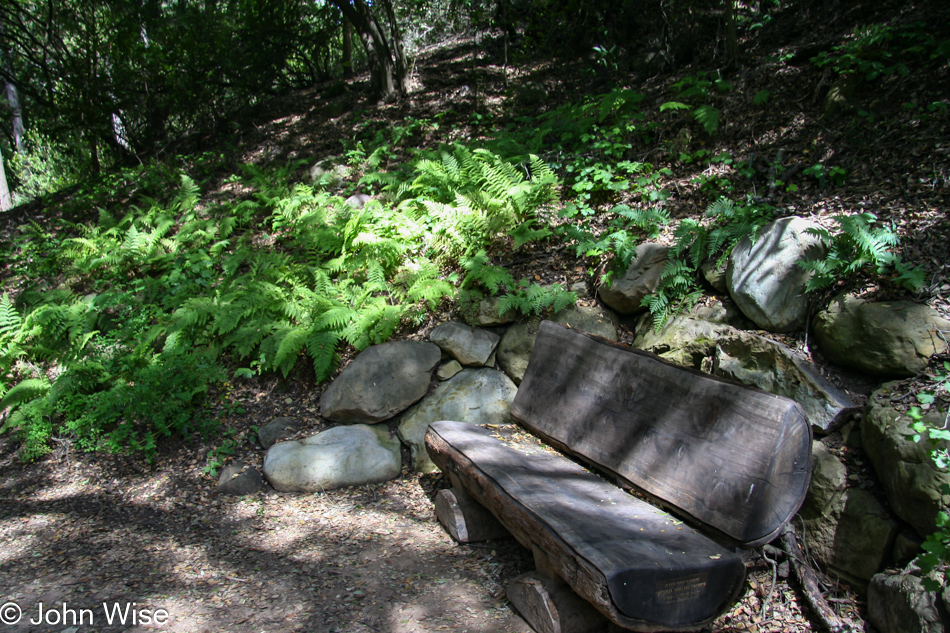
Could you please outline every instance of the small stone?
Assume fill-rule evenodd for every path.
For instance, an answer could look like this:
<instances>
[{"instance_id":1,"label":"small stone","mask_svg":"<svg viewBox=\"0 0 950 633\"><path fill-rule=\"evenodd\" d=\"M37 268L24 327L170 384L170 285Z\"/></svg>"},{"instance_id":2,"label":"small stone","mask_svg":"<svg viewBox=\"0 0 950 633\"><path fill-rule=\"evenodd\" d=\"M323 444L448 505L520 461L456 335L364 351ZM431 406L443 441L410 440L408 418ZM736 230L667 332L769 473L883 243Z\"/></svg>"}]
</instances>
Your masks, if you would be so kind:
<instances>
[{"instance_id":1,"label":"small stone","mask_svg":"<svg viewBox=\"0 0 950 633\"><path fill-rule=\"evenodd\" d=\"M236 461L224 468L219 478L217 489L217 493L237 496L250 495L258 492L263 489L263 481L259 472L242 461Z\"/></svg>"},{"instance_id":2,"label":"small stone","mask_svg":"<svg viewBox=\"0 0 950 633\"><path fill-rule=\"evenodd\" d=\"M456 360L452 360L440 367L437 373L438 380L443 381L450 379L461 371L462 371L462 365Z\"/></svg>"},{"instance_id":3,"label":"small stone","mask_svg":"<svg viewBox=\"0 0 950 633\"><path fill-rule=\"evenodd\" d=\"M292 436L296 432L295 424L292 418L282 416L275 419L258 430L258 439L261 447L265 449L269 448L277 442Z\"/></svg>"}]
</instances>

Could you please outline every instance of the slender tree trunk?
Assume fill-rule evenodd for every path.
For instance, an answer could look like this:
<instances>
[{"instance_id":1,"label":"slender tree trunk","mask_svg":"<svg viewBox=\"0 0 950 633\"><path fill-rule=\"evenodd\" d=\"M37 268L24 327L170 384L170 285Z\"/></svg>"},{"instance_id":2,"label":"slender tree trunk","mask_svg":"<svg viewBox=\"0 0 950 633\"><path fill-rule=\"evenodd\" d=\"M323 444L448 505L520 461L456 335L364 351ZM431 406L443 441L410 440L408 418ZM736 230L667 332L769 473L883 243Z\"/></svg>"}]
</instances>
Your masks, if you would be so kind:
<instances>
[{"instance_id":1,"label":"slender tree trunk","mask_svg":"<svg viewBox=\"0 0 950 633\"><path fill-rule=\"evenodd\" d=\"M738 55L737 26L736 4L736 0L725 0L725 6L726 40L725 51L726 63L731 64L737 63Z\"/></svg>"},{"instance_id":2,"label":"slender tree trunk","mask_svg":"<svg viewBox=\"0 0 950 633\"><path fill-rule=\"evenodd\" d=\"M353 27L351 22L345 16L342 21L343 23L343 61L342 59L344 77L348 79L353 77Z\"/></svg>"},{"instance_id":3,"label":"slender tree trunk","mask_svg":"<svg viewBox=\"0 0 950 633\"><path fill-rule=\"evenodd\" d=\"M405 68L397 68L396 60L385 33L372 11L365 0L330 0L355 27L366 50L370 65L373 90L379 98L385 99L405 91Z\"/></svg>"},{"instance_id":4,"label":"slender tree trunk","mask_svg":"<svg viewBox=\"0 0 950 633\"><path fill-rule=\"evenodd\" d=\"M12 208L12 201L5 173L5 169L4 167L2 153L0 153L0 211L6 211Z\"/></svg>"},{"instance_id":5,"label":"slender tree trunk","mask_svg":"<svg viewBox=\"0 0 950 633\"><path fill-rule=\"evenodd\" d=\"M408 92L410 79L407 59L402 41L402 37L399 30L396 15L391 0L382 0L382 4L386 12L390 25L390 36L392 43L392 47L395 70L395 78L398 83L398 89L400 93L404 94Z\"/></svg>"},{"instance_id":6,"label":"slender tree trunk","mask_svg":"<svg viewBox=\"0 0 950 633\"><path fill-rule=\"evenodd\" d=\"M17 90L13 83L6 83L5 95L12 112L12 122L14 145L17 152L25 155L26 151L24 141L25 132L22 115L22 110L19 102Z\"/></svg>"}]
</instances>

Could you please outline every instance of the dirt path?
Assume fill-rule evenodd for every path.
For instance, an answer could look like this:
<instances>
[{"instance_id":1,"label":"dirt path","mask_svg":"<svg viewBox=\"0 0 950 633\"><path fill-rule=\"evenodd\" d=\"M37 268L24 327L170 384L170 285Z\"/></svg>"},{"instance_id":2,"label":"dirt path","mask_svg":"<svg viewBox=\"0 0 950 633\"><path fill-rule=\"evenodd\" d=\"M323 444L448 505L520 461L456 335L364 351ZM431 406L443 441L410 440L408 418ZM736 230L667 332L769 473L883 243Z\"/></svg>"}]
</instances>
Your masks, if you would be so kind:
<instances>
[{"instance_id":1,"label":"dirt path","mask_svg":"<svg viewBox=\"0 0 950 633\"><path fill-rule=\"evenodd\" d=\"M21 622L1 629L11 633L70 630L87 631L134 631L159 629L184 632L339 631L367 632L466 631L528 632L526 624L505 605L503 585L508 579L527 570L528 559L515 543L498 542L479 547L459 547L438 527L423 486L433 483L412 475L383 484L313 495L283 495L272 491L251 497L214 497L212 487L192 470L183 472L159 465L153 472L115 476L112 468L84 457L67 465L50 460L22 470L6 445L0 467L0 601L22 608ZM124 626L114 610L130 606ZM132 612L138 612L138 626L132 626ZM165 626L154 626L167 613Z\"/></svg>"}]
</instances>

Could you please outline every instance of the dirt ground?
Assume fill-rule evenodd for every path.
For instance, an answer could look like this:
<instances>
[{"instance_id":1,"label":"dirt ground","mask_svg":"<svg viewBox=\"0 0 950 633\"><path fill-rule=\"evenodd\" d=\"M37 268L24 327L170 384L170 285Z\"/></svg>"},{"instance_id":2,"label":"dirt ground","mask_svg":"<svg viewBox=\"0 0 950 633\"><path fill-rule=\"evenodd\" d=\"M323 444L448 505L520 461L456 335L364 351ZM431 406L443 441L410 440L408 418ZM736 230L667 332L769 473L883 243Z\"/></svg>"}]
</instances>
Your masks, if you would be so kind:
<instances>
[{"instance_id":1,"label":"dirt ground","mask_svg":"<svg viewBox=\"0 0 950 633\"><path fill-rule=\"evenodd\" d=\"M20 622L0 628L4 633L150 631L254 633L276 631L411 633L432 631L528 633L532 631L507 602L504 588L510 579L533 568L529 554L512 539L465 545L455 544L435 520L430 496L440 484L438 477L408 474L392 482L315 494L284 494L269 490L249 497L216 496L214 479L203 472L205 447L181 447L149 468L124 460L61 452L24 470L6 441L0 439L0 597L2 618L21 612ZM814 631L793 587L760 558L752 558L745 597L710 629L717 631ZM847 614L859 618L854 596L837 604Z\"/></svg>"},{"instance_id":2,"label":"dirt ground","mask_svg":"<svg viewBox=\"0 0 950 633\"><path fill-rule=\"evenodd\" d=\"M19 633L47 631L140 631L158 629L187 632L336 631L368 632L463 631L528 632L526 624L505 605L504 581L527 570L528 559L514 542L495 542L474 546L457 546L438 526L424 488L433 483L412 474L388 483L311 495L266 493L245 497L217 497L200 459L188 461L188 449L142 473L106 459L105 463L84 455L38 463L24 472L5 443L0 470L0 601L15 604L23 611L20 623L1 630ZM160 627L161 611L167 612L167 623ZM138 611L139 623L132 626L132 612ZM150 609L153 622L141 616Z\"/></svg>"}]
</instances>

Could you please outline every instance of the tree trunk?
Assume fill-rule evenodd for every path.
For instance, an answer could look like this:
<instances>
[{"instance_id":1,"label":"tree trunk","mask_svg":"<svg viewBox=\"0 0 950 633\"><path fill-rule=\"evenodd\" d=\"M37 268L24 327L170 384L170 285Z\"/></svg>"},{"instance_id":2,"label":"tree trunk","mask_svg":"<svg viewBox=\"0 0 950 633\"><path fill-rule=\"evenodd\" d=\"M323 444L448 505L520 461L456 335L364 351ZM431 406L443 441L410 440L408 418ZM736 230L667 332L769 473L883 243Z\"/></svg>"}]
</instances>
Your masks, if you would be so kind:
<instances>
[{"instance_id":1,"label":"tree trunk","mask_svg":"<svg viewBox=\"0 0 950 633\"><path fill-rule=\"evenodd\" d=\"M390 25L390 31L396 76L400 93L403 94L407 93L409 89L409 73L408 62L402 42L402 37L398 27L396 15L391 0L382 0L382 4L386 12Z\"/></svg>"},{"instance_id":2,"label":"tree trunk","mask_svg":"<svg viewBox=\"0 0 950 633\"><path fill-rule=\"evenodd\" d=\"M5 94L12 113L12 126L13 130L14 146L17 152L25 155L26 151L24 141L25 134L22 116L22 110L19 103L17 90L14 84L7 82L5 90Z\"/></svg>"},{"instance_id":3,"label":"tree trunk","mask_svg":"<svg viewBox=\"0 0 950 633\"><path fill-rule=\"evenodd\" d=\"M343 19L343 59L342 61L344 78L348 79L353 77L353 29L352 24L345 16Z\"/></svg>"},{"instance_id":4,"label":"tree trunk","mask_svg":"<svg viewBox=\"0 0 950 633\"><path fill-rule=\"evenodd\" d=\"M726 32L725 55L727 64L733 64L737 62L738 56L737 24L736 5L735 0L725 0L725 14Z\"/></svg>"},{"instance_id":5,"label":"tree trunk","mask_svg":"<svg viewBox=\"0 0 950 633\"><path fill-rule=\"evenodd\" d=\"M6 211L12 208L12 200L5 174L2 154L0 154L0 211Z\"/></svg>"},{"instance_id":6,"label":"tree trunk","mask_svg":"<svg viewBox=\"0 0 950 633\"><path fill-rule=\"evenodd\" d=\"M397 66L396 58L384 31L365 0L333 0L329 0L340 9L344 16L357 30L364 46L369 60L373 90L377 97L386 99L396 94L405 92L405 68Z\"/></svg>"}]
</instances>

